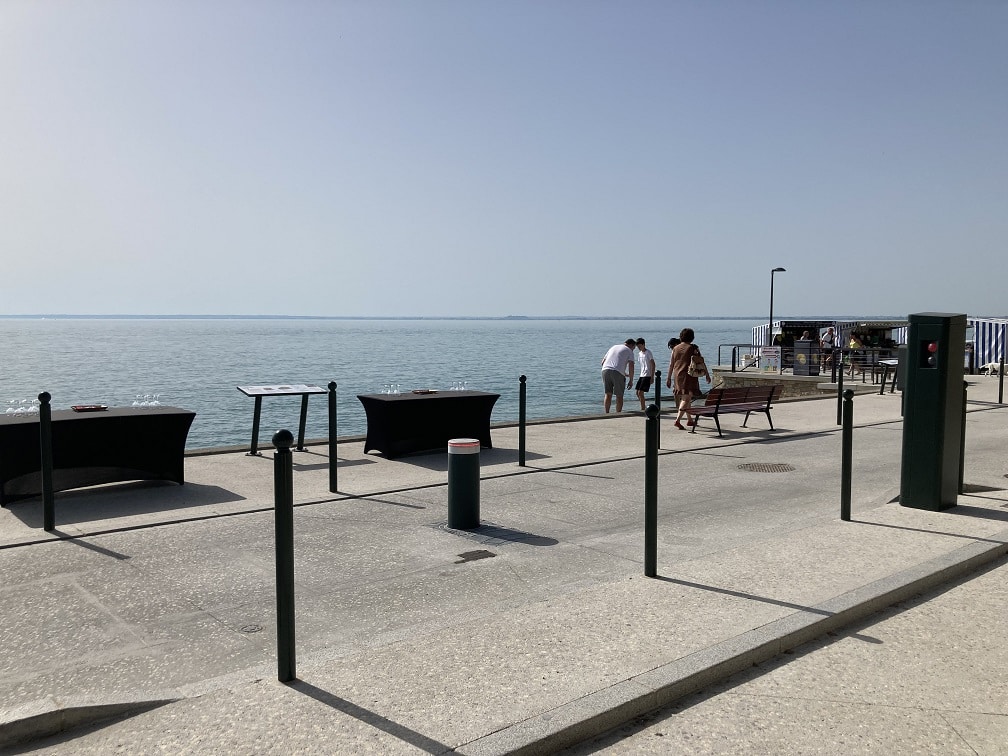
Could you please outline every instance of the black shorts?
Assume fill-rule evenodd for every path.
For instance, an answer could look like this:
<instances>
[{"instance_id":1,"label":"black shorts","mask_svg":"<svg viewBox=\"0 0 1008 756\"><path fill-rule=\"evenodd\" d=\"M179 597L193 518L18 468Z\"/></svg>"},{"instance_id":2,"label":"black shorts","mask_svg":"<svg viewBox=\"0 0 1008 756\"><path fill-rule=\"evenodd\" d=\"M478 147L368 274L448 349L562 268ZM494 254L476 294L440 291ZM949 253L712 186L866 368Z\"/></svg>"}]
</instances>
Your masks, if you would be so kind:
<instances>
[{"instance_id":1,"label":"black shorts","mask_svg":"<svg viewBox=\"0 0 1008 756\"><path fill-rule=\"evenodd\" d=\"M652 377L642 377L637 380L635 386L635 390L640 391L646 392L650 389L652 382Z\"/></svg>"}]
</instances>

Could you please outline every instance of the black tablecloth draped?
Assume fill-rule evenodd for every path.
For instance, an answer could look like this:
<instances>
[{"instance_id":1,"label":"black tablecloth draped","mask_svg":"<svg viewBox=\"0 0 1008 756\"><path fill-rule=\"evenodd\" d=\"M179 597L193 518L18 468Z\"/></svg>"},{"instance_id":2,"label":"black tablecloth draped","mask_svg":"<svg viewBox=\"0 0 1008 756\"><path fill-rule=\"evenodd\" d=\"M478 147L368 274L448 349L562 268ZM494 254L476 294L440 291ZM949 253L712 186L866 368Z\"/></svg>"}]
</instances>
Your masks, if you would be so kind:
<instances>
[{"instance_id":1,"label":"black tablecloth draped","mask_svg":"<svg viewBox=\"0 0 1008 756\"><path fill-rule=\"evenodd\" d=\"M195 412L171 407L114 408L104 411L79 413L69 410L52 411L53 486L56 491L110 482L132 480L167 480L184 483L184 454L187 435L195 416ZM39 416L6 416L0 416L0 504L42 494Z\"/></svg>"},{"instance_id":2,"label":"black tablecloth draped","mask_svg":"<svg viewBox=\"0 0 1008 756\"><path fill-rule=\"evenodd\" d=\"M475 391L446 391L428 394L358 395L367 415L367 435L364 451L377 450L390 458L414 452L436 449L447 450L448 441L454 438L477 438L483 447L491 448L490 420L493 407L500 394Z\"/></svg>"}]
</instances>

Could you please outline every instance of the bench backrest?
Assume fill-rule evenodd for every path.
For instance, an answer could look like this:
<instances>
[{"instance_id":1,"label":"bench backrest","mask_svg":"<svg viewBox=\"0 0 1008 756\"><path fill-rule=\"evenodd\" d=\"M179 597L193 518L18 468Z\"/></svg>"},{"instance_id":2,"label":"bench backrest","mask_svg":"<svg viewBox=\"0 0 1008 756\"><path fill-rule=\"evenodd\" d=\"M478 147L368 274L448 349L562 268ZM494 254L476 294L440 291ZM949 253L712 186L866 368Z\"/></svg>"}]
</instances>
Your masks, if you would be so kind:
<instances>
[{"instance_id":1,"label":"bench backrest","mask_svg":"<svg viewBox=\"0 0 1008 756\"><path fill-rule=\"evenodd\" d=\"M735 404L773 402L780 398L783 388L781 384L769 386L751 386L729 387L711 389L706 396L705 406L715 406Z\"/></svg>"}]
</instances>

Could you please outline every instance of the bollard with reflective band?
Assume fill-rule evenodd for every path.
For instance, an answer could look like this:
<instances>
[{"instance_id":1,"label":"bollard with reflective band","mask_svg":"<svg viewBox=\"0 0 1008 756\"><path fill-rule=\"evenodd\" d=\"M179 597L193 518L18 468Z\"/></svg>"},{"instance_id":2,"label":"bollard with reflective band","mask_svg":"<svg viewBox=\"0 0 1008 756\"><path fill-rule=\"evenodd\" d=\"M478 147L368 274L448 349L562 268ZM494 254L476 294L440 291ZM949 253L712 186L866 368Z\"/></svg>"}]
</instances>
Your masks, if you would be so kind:
<instances>
[{"instance_id":1,"label":"bollard with reflective band","mask_svg":"<svg viewBox=\"0 0 1008 756\"><path fill-rule=\"evenodd\" d=\"M278 678L279 682L290 682L296 678L295 644L295 605L294 572L292 455L290 448L294 441L293 434L287 430L280 430L273 435L272 442L276 450L274 456L275 526Z\"/></svg>"},{"instance_id":2,"label":"bollard with reflective band","mask_svg":"<svg viewBox=\"0 0 1008 756\"><path fill-rule=\"evenodd\" d=\"M852 437L853 415L853 401L854 391L848 388L843 395L843 411L841 465L841 520L847 521L851 520L852 463Z\"/></svg>"},{"instance_id":3,"label":"bollard with reflective band","mask_svg":"<svg viewBox=\"0 0 1008 756\"><path fill-rule=\"evenodd\" d=\"M519 396L519 419L518 462L519 466L526 466L526 385L527 377L522 374L519 379L520 383Z\"/></svg>"},{"instance_id":4,"label":"bollard with reflective band","mask_svg":"<svg viewBox=\"0 0 1008 756\"><path fill-rule=\"evenodd\" d=\"M338 490L337 471L337 397L336 392L337 384L331 381L328 385L329 392L328 398L329 438L328 450L329 454L329 491L335 494Z\"/></svg>"},{"instance_id":5,"label":"bollard with reflective band","mask_svg":"<svg viewBox=\"0 0 1008 756\"><path fill-rule=\"evenodd\" d=\"M652 404L646 409L645 442L645 505L644 522L645 526L644 571L645 576L657 577L657 499L658 477L658 408Z\"/></svg>"},{"instance_id":6,"label":"bollard with reflective band","mask_svg":"<svg viewBox=\"0 0 1008 756\"><path fill-rule=\"evenodd\" d=\"M462 438L449 440L448 449L448 527L455 529L474 529L480 526L480 445L479 439Z\"/></svg>"},{"instance_id":7,"label":"bollard with reflective band","mask_svg":"<svg viewBox=\"0 0 1008 756\"><path fill-rule=\"evenodd\" d=\"M50 532L55 530L52 439L51 412L51 395L47 392L43 392L38 395L39 402L41 475L43 506L43 525L45 531Z\"/></svg>"}]
</instances>

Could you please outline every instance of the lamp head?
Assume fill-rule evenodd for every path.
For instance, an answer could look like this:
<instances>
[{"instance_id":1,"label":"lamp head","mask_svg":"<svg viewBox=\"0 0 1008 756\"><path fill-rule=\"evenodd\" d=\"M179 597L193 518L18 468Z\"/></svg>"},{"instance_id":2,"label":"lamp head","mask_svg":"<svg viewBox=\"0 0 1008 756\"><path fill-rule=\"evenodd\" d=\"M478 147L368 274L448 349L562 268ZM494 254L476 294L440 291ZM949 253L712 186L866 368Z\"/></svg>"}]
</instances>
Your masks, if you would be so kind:
<instances>
[{"instance_id":1,"label":"lamp head","mask_svg":"<svg viewBox=\"0 0 1008 756\"><path fill-rule=\"evenodd\" d=\"M771 270L772 273L781 272L786 272L786 269L782 267L777 267Z\"/></svg>"}]
</instances>

